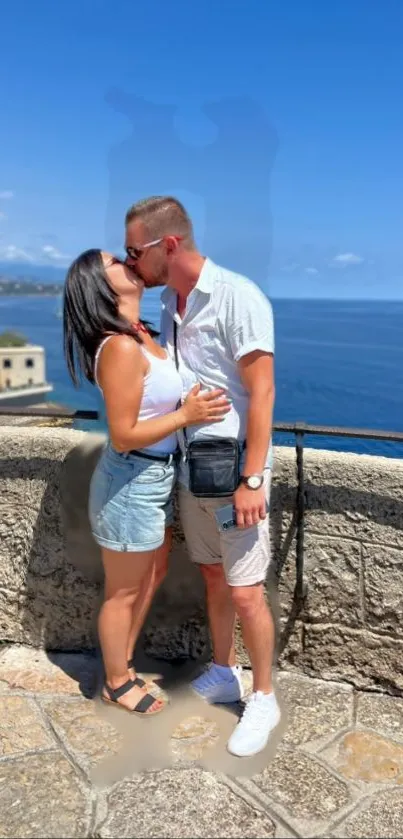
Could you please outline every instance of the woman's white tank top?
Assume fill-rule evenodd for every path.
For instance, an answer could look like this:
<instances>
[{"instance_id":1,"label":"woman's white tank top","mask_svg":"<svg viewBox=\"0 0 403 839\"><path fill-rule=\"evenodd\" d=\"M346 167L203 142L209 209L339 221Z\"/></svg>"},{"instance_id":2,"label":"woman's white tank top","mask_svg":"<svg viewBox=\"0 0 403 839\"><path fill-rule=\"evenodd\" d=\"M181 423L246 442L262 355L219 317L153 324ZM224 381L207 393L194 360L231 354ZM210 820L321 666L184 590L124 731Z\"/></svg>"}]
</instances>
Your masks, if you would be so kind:
<instances>
[{"instance_id":1,"label":"woman's white tank top","mask_svg":"<svg viewBox=\"0 0 403 839\"><path fill-rule=\"evenodd\" d=\"M139 421L154 419L175 411L182 395L182 381L174 363L169 357L159 358L150 353L144 346L140 345L143 352L149 364L149 369L144 379L144 388L138 417ZM158 454L173 454L177 448L177 435L174 433L157 443L148 446L146 450ZM97 377L97 370L100 354L104 346L113 335L109 335L102 340L96 352L94 363L94 379L102 393Z\"/></svg>"}]
</instances>

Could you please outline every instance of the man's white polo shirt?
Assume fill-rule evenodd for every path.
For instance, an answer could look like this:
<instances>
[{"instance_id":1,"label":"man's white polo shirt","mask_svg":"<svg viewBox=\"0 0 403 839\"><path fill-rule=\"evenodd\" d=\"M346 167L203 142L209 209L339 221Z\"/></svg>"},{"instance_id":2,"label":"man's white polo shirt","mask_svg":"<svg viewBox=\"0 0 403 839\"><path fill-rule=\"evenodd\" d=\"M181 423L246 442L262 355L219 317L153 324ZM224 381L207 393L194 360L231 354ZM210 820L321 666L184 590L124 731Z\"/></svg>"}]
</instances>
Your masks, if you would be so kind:
<instances>
[{"instance_id":1,"label":"man's white polo shirt","mask_svg":"<svg viewBox=\"0 0 403 839\"><path fill-rule=\"evenodd\" d=\"M247 416L249 397L240 377L237 364L242 357L256 350L274 353L274 337L273 314L270 302L256 284L242 276L218 266L206 258L196 286L188 297L183 320L177 312L177 291L167 287L162 294L161 342L174 359L173 319L177 324L177 344L179 360L179 370L183 383L183 396L187 394L196 382L209 389L224 387L232 401L232 408L223 421L216 424L187 427L186 432L186 441L215 437L233 437L242 442L246 439ZM180 479L187 484L186 467L181 470ZM179 436L182 453L186 450L182 432ZM271 465L272 452L270 447L266 465Z\"/></svg>"}]
</instances>

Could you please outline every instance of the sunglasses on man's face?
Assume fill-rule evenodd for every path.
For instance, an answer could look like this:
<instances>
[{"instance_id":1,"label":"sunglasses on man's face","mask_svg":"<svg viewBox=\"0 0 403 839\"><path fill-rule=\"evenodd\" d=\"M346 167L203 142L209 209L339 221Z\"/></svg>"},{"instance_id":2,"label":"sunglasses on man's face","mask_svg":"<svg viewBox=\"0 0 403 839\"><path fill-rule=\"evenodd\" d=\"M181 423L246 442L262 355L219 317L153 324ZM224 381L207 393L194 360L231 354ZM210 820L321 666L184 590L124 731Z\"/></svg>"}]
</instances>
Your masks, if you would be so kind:
<instances>
[{"instance_id":1,"label":"sunglasses on man's face","mask_svg":"<svg viewBox=\"0 0 403 839\"><path fill-rule=\"evenodd\" d=\"M131 260L136 261L140 259L146 249L161 243L163 241L163 237L145 244L140 247L135 247L127 246L125 250L126 250L127 255Z\"/></svg>"}]
</instances>

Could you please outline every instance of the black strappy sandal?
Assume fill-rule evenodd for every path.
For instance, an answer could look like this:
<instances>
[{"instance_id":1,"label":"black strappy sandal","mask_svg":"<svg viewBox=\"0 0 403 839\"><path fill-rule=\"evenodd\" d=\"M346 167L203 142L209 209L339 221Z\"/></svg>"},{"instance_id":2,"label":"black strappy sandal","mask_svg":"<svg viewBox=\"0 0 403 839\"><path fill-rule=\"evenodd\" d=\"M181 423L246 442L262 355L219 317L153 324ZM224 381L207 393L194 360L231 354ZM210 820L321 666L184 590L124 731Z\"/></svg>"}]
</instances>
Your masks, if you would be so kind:
<instances>
[{"instance_id":1,"label":"black strappy sandal","mask_svg":"<svg viewBox=\"0 0 403 839\"><path fill-rule=\"evenodd\" d=\"M138 686L136 687L142 688L146 686L146 682L142 679L138 677L137 677L133 680L132 681L133 685ZM130 666L129 669L131 669Z\"/></svg>"},{"instance_id":2,"label":"black strappy sandal","mask_svg":"<svg viewBox=\"0 0 403 839\"><path fill-rule=\"evenodd\" d=\"M148 711L151 707L158 699L147 692L138 702L134 709L131 709L118 702L118 699L131 690L135 686L139 687L138 682L143 680L135 680L129 679L122 685L118 689L114 690L105 682L104 686L109 698L102 695L102 700L108 704L115 704L119 708L129 713L134 714L152 716L161 712L165 707L165 702L162 707L152 711Z\"/></svg>"},{"instance_id":3,"label":"black strappy sandal","mask_svg":"<svg viewBox=\"0 0 403 839\"><path fill-rule=\"evenodd\" d=\"M147 682L141 678L136 676L134 680L134 684L139 687L147 687ZM129 670L131 669L135 670L134 657L132 659L128 661L127 665ZM151 680L148 684L154 684L154 680Z\"/></svg>"}]
</instances>

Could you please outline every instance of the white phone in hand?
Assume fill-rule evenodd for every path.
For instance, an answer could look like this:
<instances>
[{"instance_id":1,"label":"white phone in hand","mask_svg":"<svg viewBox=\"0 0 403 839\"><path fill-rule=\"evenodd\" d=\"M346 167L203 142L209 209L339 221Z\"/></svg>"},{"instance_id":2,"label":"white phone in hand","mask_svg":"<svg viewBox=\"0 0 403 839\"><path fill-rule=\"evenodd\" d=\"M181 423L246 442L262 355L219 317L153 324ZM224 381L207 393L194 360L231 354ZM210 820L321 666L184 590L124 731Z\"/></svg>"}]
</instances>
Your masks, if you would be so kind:
<instances>
[{"instance_id":1,"label":"white phone in hand","mask_svg":"<svg viewBox=\"0 0 403 839\"><path fill-rule=\"evenodd\" d=\"M236 527L237 526L236 519L236 513L233 504L228 504L224 506L219 508L215 512L215 517L220 531L225 532ZM266 500L266 513L269 514L269 506Z\"/></svg>"}]
</instances>

